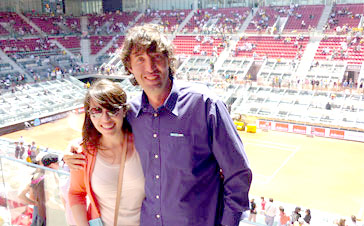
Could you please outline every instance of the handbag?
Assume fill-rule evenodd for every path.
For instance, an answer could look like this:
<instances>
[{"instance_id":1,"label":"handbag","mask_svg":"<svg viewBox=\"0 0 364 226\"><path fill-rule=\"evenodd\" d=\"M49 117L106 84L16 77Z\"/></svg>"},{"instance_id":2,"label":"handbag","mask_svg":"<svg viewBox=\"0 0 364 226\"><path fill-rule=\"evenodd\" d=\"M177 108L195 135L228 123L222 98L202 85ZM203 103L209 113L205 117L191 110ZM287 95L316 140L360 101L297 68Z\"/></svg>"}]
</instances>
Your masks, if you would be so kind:
<instances>
[{"instance_id":1,"label":"handbag","mask_svg":"<svg viewBox=\"0 0 364 226\"><path fill-rule=\"evenodd\" d=\"M126 137L130 135L124 135L124 140L122 148L121 161L119 172L118 180L118 184L117 191L115 208L114 217L114 226L117 226L118 216L120 203L120 199L122 188L123 176L127 151L128 142L126 138ZM103 226L103 224L101 218L97 218L95 219L89 220L89 225L92 226Z\"/></svg>"}]
</instances>

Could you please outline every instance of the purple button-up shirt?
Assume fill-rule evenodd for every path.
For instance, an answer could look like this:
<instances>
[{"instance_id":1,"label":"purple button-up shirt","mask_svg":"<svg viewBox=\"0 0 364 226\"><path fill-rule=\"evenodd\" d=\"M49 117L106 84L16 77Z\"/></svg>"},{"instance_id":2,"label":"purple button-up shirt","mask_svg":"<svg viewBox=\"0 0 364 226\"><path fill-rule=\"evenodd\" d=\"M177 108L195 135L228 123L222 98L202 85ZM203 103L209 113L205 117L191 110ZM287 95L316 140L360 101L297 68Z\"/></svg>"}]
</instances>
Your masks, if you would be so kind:
<instances>
[{"instance_id":1,"label":"purple button-up shirt","mask_svg":"<svg viewBox=\"0 0 364 226\"><path fill-rule=\"evenodd\" d=\"M128 119L132 126L136 149L139 153L145 177L145 189L146 197L143 203L141 213L141 226L148 226L160 225L169 226L189 226L238 225L242 210L248 209L249 205L248 192L250 187L252 176L241 140L223 102L217 99L206 86L181 82L173 80L172 89L165 103L155 111L150 104L145 93L131 101L131 109L128 115ZM222 180L219 173L221 167L225 179Z\"/></svg>"}]
</instances>

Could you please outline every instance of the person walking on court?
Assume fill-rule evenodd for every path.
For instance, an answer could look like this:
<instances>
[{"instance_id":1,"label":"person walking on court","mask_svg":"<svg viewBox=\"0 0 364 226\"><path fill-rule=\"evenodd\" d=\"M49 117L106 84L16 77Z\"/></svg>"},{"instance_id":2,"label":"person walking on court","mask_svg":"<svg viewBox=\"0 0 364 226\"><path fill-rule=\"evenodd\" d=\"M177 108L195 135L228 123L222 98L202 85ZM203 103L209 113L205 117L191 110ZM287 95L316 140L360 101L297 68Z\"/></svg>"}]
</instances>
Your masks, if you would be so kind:
<instances>
[{"instance_id":1,"label":"person walking on court","mask_svg":"<svg viewBox=\"0 0 364 226\"><path fill-rule=\"evenodd\" d=\"M250 204L250 211L249 215L248 220L252 222L256 222L256 216L257 212L256 208L256 204L254 200L255 199L251 199Z\"/></svg>"}]
</instances>

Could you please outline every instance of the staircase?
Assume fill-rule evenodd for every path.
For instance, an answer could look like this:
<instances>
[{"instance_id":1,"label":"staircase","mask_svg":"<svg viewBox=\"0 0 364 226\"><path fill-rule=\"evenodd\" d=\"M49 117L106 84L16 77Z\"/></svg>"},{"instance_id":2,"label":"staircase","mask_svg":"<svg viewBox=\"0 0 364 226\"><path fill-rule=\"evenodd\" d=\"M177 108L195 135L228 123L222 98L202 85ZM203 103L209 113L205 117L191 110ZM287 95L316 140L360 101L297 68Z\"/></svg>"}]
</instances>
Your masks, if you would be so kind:
<instances>
[{"instance_id":1,"label":"staircase","mask_svg":"<svg viewBox=\"0 0 364 226\"><path fill-rule=\"evenodd\" d=\"M57 23L57 24L65 34L69 34L72 33L71 29L67 26L66 26L61 22Z\"/></svg>"},{"instance_id":2,"label":"staircase","mask_svg":"<svg viewBox=\"0 0 364 226\"><path fill-rule=\"evenodd\" d=\"M88 32L88 27L87 29L89 22L87 16L83 16L80 18L81 32L83 34L84 34Z\"/></svg>"},{"instance_id":3,"label":"staircase","mask_svg":"<svg viewBox=\"0 0 364 226\"><path fill-rule=\"evenodd\" d=\"M174 34L178 33L182 32L181 31L190 20L194 15L197 11L197 9L195 9L191 11L186 17L183 21L178 27L178 28L175 32Z\"/></svg>"},{"instance_id":4,"label":"staircase","mask_svg":"<svg viewBox=\"0 0 364 226\"><path fill-rule=\"evenodd\" d=\"M66 48L59 42L55 39L51 39L53 40L48 40L51 42L55 44L61 49L66 52L66 54L70 56L71 58L76 59L76 56Z\"/></svg>"},{"instance_id":5,"label":"staircase","mask_svg":"<svg viewBox=\"0 0 364 226\"><path fill-rule=\"evenodd\" d=\"M3 28L9 32L9 34L15 33L14 32L12 28L9 24L10 23L2 22L0 23Z\"/></svg>"},{"instance_id":6,"label":"staircase","mask_svg":"<svg viewBox=\"0 0 364 226\"><path fill-rule=\"evenodd\" d=\"M309 42L306 47L305 51L300 61L300 63L296 72L296 77L304 77L307 73L308 72L313 60L319 45L322 38L323 37L317 36L313 36L315 37L311 37Z\"/></svg>"},{"instance_id":7,"label":"staircase","mask_svg":"<svg viewBox=\"0 0 364 226\"><path fill-rule=\"evenodd\" d=\"M114 44L113 39L109 41L98 53L94 55L95 59L100 56L105 54L110 47Z\"/></svg>"},{"instance_id":8,"label":"staircase","mask_svg":"<svg viewBox=\"0 0 364 226\"><path fill-rule=\"evenodd\" d=\"M229 45L229 47L226 47L220 54L217 60L214 65L214 70L217 71L221 68L223 63L224 63L225 59L227 59L229 56L232 49L235 49L237 44L239 40L237 36L234 36L232 40L230 40Z\"/></svg>"},{"instance_id":9,"label":"staircase","mask_svg":"<svg viewBox=\"0 0 364 226\"><path fill-rule=\"evenodd\" d=\"M81 54L83 58L83 62L81 63L85 63L90 64L91 62L90 63L91 58L90 60L91 52L91 43L90 39L86 39L82 38L80 43L81 45Z\"/></svg>"},{"instance_id":10,"label":"staircase","mask_svg":"<svg viewBox=\"0 0 364 226\"><path fill-rule=\"evenodd\" d=\"M329 17L333 6L331 5L326 5L324 9L320 19L317 26L316 31L320 32L321 34L323 30L323 28L325 25Z\"/></svg>"},{"instance_id":11,"label":"staircase","mask_svg":"<svg viewBox=\"0 0 364 226\"><path fill-rule=\"evenodd\" d=\"M42 36L46 36L48 35L44 32L34 23L28 18L24 16L21 12L17 12L17 13L23 20L34 28L34 30L35 30Z\"/></svg>"},{"instance_id":12,"label":"staircase","mask_svg":"<svg viewBox=\"0 0 364 226\"><path fill-rule=\"evenodd\" d=\"M248 17L245 20L243 24L239 30L238 33L242 33L245 32L246 28L249 26L250 22L253 18L258 10L258 8L253 8L253 14L250 13Z\"/></svg>"},{"instance_id":13,"label":"staircase","mask_svg":"<svg viewBox=\"0 0 364 226\"><path fill-rule=\"evenodd\" d=\"M129 24L128 28L133 27L138 20L145 14L141 13L134 19L134 20L129 22Z\"/></svg>"}]
</instances>

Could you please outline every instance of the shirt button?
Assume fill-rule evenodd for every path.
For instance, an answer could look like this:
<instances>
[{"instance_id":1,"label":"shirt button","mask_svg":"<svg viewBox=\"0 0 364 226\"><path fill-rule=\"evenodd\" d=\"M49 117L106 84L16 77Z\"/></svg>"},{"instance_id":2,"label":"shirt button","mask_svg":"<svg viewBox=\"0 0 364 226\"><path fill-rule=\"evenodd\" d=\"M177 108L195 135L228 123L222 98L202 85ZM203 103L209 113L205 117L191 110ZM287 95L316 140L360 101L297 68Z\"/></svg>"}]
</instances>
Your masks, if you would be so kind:
<instances>
[{"instance_id":1,"label":"shirt button","mask_svg":"<svg viewBox=\"0 0 364 226\"><path fill-rule=\"evenodd\" d=\"M157 117L159 115L156 113L154 113L154 117Z\"/></svg>"},{"instance_id":2,"label":"shirt button","mask_svg":"<svg viewBox=\"0 0 364 226\"><path fill-rule=\"evenodd\" d=\"M156 132L154 135L153 133L153 137L156 138L157 136Z\"/></svg>"},{"instance_id":3,"label":"shirt button","mask_svg":"<svg viewBox=\"0 0 364 226\"><path fill-rule=\"evenodd\" d=\"M159 199L159 195L156 195L156 199Z\"/></svg>"},{"instance_id":4,"label":"shirt button","mask_svg":"<svg viewBox=\"0 0 364 226\"><path fill-rule=\"evenodd\" d=\"M159 213L158 215L157 213L156 218L159 219L160 217Z\"/></svg>"},{"instance_id":5,"label":"shirt button","mask_svg":"<svg viewBox=\"0 0 364 226\"><path fill-rule=\"evenodd\" d=\"M159 157L156 153L154 157L156 158L154 159L156 159L160 158Z\"/></svg>"},{"instance_id":6,"label":"shirt button","mask_svg":"<svg viewBox=\"0 0 364 226\"><path fill-rule=\"evenodd\" d=\"M156 179L160 179L158 178L161 176L157 175L155 177Z\"/></svg>"}]
</instances>

